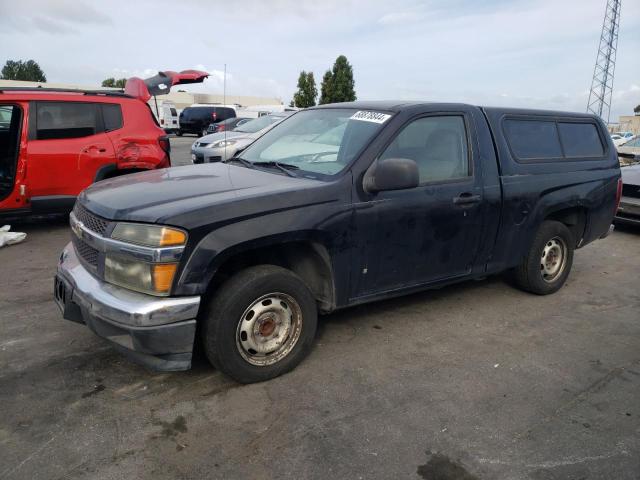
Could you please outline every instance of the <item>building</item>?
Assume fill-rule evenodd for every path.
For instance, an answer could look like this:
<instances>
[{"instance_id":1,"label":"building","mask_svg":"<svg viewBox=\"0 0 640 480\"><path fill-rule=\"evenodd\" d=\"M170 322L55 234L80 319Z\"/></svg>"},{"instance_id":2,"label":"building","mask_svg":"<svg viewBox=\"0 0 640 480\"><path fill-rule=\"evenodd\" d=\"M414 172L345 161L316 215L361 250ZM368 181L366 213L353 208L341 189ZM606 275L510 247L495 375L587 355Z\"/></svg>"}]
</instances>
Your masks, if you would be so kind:
<instances>
[{"instance_id":1,"label":"building","mask_svg":"<svg viewBox=\"0 0 640 480\"><path fill-rule=\"evenodd\" d=\"M620 116L619 119L616 131L627 132L631 132L635 135L640 135L640 115L630 115L628 116Z\"/></svg>"}]
</instances>

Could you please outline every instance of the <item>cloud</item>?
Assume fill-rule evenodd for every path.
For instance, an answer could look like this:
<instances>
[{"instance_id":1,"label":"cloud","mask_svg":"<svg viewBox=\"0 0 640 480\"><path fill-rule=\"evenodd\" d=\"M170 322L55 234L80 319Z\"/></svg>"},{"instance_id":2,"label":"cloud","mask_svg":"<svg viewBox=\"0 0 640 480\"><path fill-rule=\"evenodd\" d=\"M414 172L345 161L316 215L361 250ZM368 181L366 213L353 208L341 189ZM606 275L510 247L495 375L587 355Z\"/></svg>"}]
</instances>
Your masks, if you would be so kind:
<instances>
[{"instance_id":1,"label":"cloud","mask_svg":"<svg viewBox=\"0 0 640 480\"><path fill-rule=\"evenodd\" d=\"M151 76L158 70L207 69L213 76L203 84L184 88L221 92L224 63L228 64L227 93L242 95L278 96L287 102L293 94L300 70L313 71L318 82L337 56L344 53L353 65L358 98L364 99L397 98L538 107L585 111L604 11L603 3L566 0L559 9L556 0L494 0L485 3L468 0L279 0L240 0L212 3L208 0L111 0L108 4L86 0L0 0L0 41L10 59L36 59L52 82L99 84L105 77ZM627 2L623 8L616 71L612 116L630 111L638 103L631 85L640 85L640 36L640 2ZM200 32L185 41L183 32Z\"/></svg>"},{"instance_id":2,"label":"cloud","mask_svg":"<svg viewBox=\"0 0 640 480\"><path fill-rule=\"evenodd\" d=\"M22 0L18 1L6 0L0 0L0 9L3 13L0 17L0 25L4 25L10 29L23 33L37 31L55 35L66 34L76 34L80 31L75 27L85 25L109 26L114 24L113 19L108 15L98 10L92 5L81 0Z\"/></svg>"}]
</instances>

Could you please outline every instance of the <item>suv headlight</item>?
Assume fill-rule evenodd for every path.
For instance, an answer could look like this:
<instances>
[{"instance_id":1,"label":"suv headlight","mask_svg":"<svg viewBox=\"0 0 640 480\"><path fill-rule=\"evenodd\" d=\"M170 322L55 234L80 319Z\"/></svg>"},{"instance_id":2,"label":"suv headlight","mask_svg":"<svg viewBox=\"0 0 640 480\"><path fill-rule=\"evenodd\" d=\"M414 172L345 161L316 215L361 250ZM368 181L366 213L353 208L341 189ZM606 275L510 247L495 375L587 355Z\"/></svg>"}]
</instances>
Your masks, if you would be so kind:
<instances>
[{"instance_id":1,"label":"suv headlight","mask_svg":"<svg viewBox=\"0 0 640 480\"><path fill-rule=\"evenodd\" d=\"M178 263L150 263L133 258L125 253L108 252L105 258L105 266L104 275L106 281L132 290L154 295L168 295L170 291L177 268ZM118 223L111 234L111 238L124 242L153 248L172 247L181 247L186 244L187 234L181 230L163 226L128 223Z\"/></svg>"},{"instance_id":2,"label":"suv headlight","mask_svg":"<svg viewBox=\"0 0 640 480\"><path fill-rule=\"evenodd\" d=\"M229 146L233 145L238 142L235 140L220 140L210 144L206 147L203 148L220 148Z\"/></svg>"}]
</instances>

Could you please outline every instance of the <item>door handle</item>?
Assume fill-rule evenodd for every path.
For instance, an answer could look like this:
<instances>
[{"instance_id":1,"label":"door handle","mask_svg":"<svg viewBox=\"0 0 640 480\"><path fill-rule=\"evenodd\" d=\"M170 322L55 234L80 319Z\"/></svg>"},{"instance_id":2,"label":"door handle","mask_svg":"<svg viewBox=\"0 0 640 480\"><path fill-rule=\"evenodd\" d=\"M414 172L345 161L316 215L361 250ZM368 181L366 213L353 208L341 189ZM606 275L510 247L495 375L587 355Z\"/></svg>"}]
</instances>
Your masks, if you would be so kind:
<instances>
[{"instance_id":1,"label":"door handle","mask_svg":"<svg viewBox=\"0 0 640 480\"><path fill-rule=\"evenodd\" d=\"M481 196L477 194L472 194L468 192L465 192L456 197L453 198L453 203L456 205L466 205L478 203L481 201Z\"/></svg>"}]
</instances>

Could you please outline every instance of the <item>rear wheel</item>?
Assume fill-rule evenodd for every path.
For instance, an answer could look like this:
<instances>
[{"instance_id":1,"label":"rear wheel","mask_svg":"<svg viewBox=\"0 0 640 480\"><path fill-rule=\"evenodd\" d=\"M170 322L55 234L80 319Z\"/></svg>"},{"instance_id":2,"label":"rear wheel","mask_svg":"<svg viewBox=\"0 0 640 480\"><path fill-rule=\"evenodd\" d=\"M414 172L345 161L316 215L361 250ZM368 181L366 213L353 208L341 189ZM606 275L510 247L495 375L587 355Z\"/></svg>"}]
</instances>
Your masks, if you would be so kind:
<instances>
[{"instance_id":1,"label":"rear wheel","mask_svg":"<svg viewBox=\"0 0 640 480\"><path fill-rule=\"evenodd\" d=\"M183 134L182 130L178 129L179 130L176 130L175 134L177 135L175 136L181 137Z\"/></svg>"},{"instance_id":2,"label":"rear wheel","mask_svg":"<svg viewBox=\"0 0 640 480\"><path fill-rule=\"evenodd\" d=\"M207 135L208 134L207 129L202 129L201 134L200 136L202 137Z\"/></svg>"},{"instance_id":3,"label":"rear wheel","mask_svg":"<svg viewBox=\"0 0 640 480\"><path fill-rule=\"evenodd\" d=\"M529 251L522 264L513 270L513 279L518 288L540 295L544 295L556 292L563 286L570 272L573 259L575 241L569 229L562 223L555 221L544 221L540 227L533 241Z\"/></svg>"},{"instance_id":4,"label":"rear wheel","mask_svg":"<svg viewBox=\"0 0 640 480\"><path fill-rule=\"evenodd\" d=\"M310 351L315 335L317 323L317 310L314 297L301 279L291 271L273 265L262 265L249 268L236 274L219 288L209 304L204 316L202 333L204 348L208 358L214 366L237 381L243 383L251 383L267 380L288 372L300 363Z\"/></svg>"}]
</instances>

